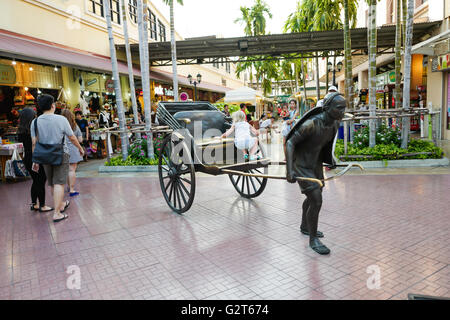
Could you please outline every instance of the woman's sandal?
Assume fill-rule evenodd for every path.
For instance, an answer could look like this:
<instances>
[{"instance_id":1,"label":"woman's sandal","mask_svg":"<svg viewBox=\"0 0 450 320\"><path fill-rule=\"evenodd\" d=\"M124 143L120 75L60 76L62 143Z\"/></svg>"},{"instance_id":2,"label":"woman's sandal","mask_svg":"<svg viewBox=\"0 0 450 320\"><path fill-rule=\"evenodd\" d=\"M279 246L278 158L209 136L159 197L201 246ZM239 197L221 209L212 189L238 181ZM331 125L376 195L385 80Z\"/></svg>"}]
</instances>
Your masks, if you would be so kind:
<instances>
[{"instance_id":1,"label":"woman's sandal","mask_svg":"<svg viewBox=\"0 0 450 320\"><path fill-rule=\"evenodd\" d=\"M63 214L62 213L63 217L58 219L53 219L53 222L58 222L63 220L69 217L68 216L67 214Z\"/></svg>"},{"instance_id":2,"label":"woman's sandal","mask_svg":"<svg viewBox=\"0 0 450 320\"><path fill-rule=\"evenodd\" d=\"M68 200L65 201L65 206L63 210L59 211L62 213L64 213L67 208L69 207L70 203L70 201Z\"/></svg>"},{"instance_id":3,"label":"woman's sandal","mask_svg":"<svg viewBox=\"0 0 450 320\"><path fill-rule=\"evenodd\" d=\"M30 206L30 210L33 211L38 211L41 209L39 208L35 208L34 205L36 204L31 204Z\"/></svg>"},{"instance_id":4,"label":"woman's sandal","mask_svg":"<svg viewBox=\"0 0 450 320\"><path fill-rule=\"evenodd\" d=\"M40 207L39 210L38 208L39 212L43 213L52 211L55 209L53 208L50 207L50 208L46 210L42 210Z\"/></svg>"}]
</instances>

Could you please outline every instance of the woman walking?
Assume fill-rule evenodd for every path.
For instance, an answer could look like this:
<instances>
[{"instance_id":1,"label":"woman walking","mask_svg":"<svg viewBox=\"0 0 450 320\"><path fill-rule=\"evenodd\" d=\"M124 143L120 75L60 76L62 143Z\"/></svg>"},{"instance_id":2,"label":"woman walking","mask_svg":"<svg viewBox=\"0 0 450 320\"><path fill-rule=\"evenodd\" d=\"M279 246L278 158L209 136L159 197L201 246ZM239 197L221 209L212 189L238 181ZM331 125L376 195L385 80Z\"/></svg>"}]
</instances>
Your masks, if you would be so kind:
<instances>
[{"instance_id":1,"label":"woman walking","mask_svg":"<svg viewBox=\"0 0 450 320\"><path fill-rule=\"evenodd\" d=\"M32 204L31 202L30 210L44 212L52 211L52 208L45 205L45 189L46 175L43 166L40 166L38 172L32 171L32 143L30 131L31 122L36 116L36 112L30 108L24 108L20 115L20 122L18 131L19 141L23 143L25 155L23 160L27 170L32 178L31 195Z\"/></svg>"},{"instance_id":2,"label":"woman walking","mask_svg":"<svg viewBox=\"0 0 450 320\"><path fill-rule=\"evenodd\" d=\"M80 194L74 189L76 180L76 172L77 166L79 162L84 161L80 154L78 148L69 141L67 141L69 150L69 173L68 177L69 189L69 195L72 197ZM70 110L64 109L62 112L62 114L68 121L73 131L75 136L81 144L83 140L81 131L76 122L74 116Z\"/></svg>"}]
</instances>

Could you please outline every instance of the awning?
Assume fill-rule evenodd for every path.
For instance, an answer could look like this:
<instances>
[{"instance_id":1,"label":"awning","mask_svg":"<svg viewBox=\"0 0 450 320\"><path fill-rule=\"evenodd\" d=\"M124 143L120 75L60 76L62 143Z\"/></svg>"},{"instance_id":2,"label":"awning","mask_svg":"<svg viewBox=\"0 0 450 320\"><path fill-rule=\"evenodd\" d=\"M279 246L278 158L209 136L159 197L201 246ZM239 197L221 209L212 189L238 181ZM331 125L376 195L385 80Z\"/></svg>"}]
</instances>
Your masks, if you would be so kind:
<instances>
[{"instance_id":1,"label":"awning","mask_svg":"<svg viewBox=\"0 0 450 320\"><path fill-rule=\"evenodd\" d=\"M435 55L434 48L435 45L439 42L444 41L448 41L450 36L450 30L447 30L435 36L428 39L417 44L412 47L412 54L422 54L431 56Z\"/></svg>"},{"instance_id":2,"label":"awning","mask_svg":"<svg viewBox=\"0 0 450 320\"><path fill-rule=\"evenodd\" d=\"M11 32L6 30L0 29L0 56L13 59L23 60L50 65L61 65L94 72L103 72L112 73L111 57L104 56L51 42ZM153 80L172 83L172 74L164 71L152 69L149 76ZM206 82L202 82L197 85L197 89L223 93L232 89ZM126 62L118 61L118 69L121 74L128 75L128 68ZM178 77L179 85L193 87L189 82L187 77L179 75ZM133 67L133 73L135 77L141 77L141 73L139 68Z\"/></svg>"},{"instance_id":3,"label":"awning","mask_svg":"<svg viewBox=\"0 0 450 320\"><path fill-rule=\"evenodd\" d=\"M173 82L172 74L164 71L155 69L151 69L150 75L150 79L153 80L164 82L172 84ZM225 87L202 81L200 84L197 84L197 90L204 90L222 93L232 90L231 88ZM195 87L191 84L190 85L188 78L182 75L178 75L178 82L179 86L191 87Z\"/></svg>"},{"instance_id":4,"label":"awning","mask_svg":"<svg viewBox=\"0 0 450 320\"><path fill-rule=\"evenodd\" d=\"M0 55L8 58L52 65L61 65L89 71L100 72L105 72L112 73L111 57L104 56L46 41L11 32L6 30L0 29ZM128 68L126 63L118 61L118 65L119 73L124 74L128 74ZM140 69L133 68L134 75L140 77Z\"/></svg>"}]
</instances>

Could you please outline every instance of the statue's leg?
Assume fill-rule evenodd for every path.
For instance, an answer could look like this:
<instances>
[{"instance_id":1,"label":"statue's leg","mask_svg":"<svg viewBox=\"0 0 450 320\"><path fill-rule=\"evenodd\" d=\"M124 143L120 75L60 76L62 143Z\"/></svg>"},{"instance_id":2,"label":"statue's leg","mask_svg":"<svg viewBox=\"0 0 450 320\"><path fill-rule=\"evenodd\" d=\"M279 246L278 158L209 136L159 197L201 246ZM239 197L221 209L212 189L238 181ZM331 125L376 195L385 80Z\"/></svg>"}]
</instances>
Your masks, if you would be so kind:
<instances>
[{"instance_id":1,"label":"statue's leg","mask_svg":"<svg viewBox=\"0 0 450 320\"><path fill-rule=\"evenodd\" d=\"M309 199L307 196L303 203L302 208L302 219L300 229L301 233L306 235L310 235L308 224L307 214L310 204ZM316 232L316 236L319 238L325 237L324 236L322 232L317 230Z\"/></svg>"},{"instance_id":2,"label":"statue's leg","mask_svg":"<svg viewBox=\"0 0 450 320\"><path fill-rule=\"evenodd\" d=\"M319 213L321 208L322 202L322 192L320 188L315 189L305 193L309 200L309 205L306 216L307 218L308 227L310 234L310 247L315 251L320 254L329 254L330 250L321 242L317 236L317 232Z\"/></svg>"}]
</instances>

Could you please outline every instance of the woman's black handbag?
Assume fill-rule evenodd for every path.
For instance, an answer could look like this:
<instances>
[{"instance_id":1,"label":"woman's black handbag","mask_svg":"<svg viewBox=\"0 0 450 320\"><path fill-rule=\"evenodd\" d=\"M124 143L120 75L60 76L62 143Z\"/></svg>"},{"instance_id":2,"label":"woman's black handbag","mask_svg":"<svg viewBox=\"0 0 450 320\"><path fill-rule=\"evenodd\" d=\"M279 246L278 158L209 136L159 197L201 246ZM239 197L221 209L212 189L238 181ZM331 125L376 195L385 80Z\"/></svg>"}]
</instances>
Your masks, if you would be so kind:
<instances>
[{"instance_id":1,"label":"woman's black handbag","mask_svg":"<svg viewBox=\"0 0 450 320\"><path fill-rule=\"evenodd\" d=\"M63 135L62 144L44 144L37 141L32 155L32 161L33 163L50 165L57 166L62 164L64 151L64 147L65 135ZM38 140L37 117L35 120L34 126L36 139Z\"/></svg>"}]
</instances>

